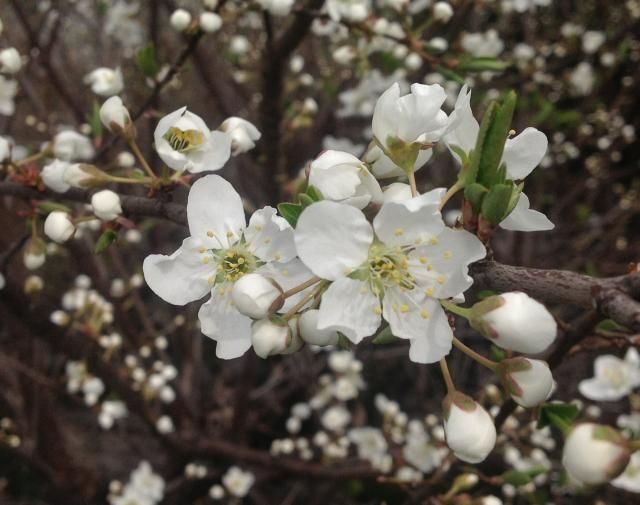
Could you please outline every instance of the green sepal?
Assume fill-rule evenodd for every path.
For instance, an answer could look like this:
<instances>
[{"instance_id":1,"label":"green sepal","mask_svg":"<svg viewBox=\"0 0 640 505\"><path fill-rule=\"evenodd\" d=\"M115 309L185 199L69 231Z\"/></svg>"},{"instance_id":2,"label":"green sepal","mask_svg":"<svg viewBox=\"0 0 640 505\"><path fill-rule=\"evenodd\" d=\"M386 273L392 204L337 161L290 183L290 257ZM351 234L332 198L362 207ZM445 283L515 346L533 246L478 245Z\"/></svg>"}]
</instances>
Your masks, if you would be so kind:
<instances>
[{"instance_id":1,"label":"green sepal","mask_svg":"<svg viewBox=\"0 0 640 505\"><path fill-rule=\"evenodd\" d=\"M376 336L372 339L372 343L378 345L383 345L392 343L398 340L398 338L392 334L390 327L387 326L378 332Z\"/></svg>"},{"instance_id":2,"label":"green sepal","mask_svg":"<svg viewBox=\"0 0 640 505\"><path fill-rule=\"evenodd\" d=\"M489 191L486 187L479 183L474 182L465 186L464 195L466 200L470 203L473 210L475 214L479 214L482 207L482 202L485 196Z\"/></svg>"},{"instance_id":3,"label":"green sepal","mask_svg":"<svg viewBox=\"0 0 640 505\"><path fill-rule=\"evenodd\" d=\"M491 188L487 195L483 198L481 208L481 213L485 220L492 224L497 225L506 217L513 191L513 184L497 184Z\"/></svg>"},{"instance_id":4,"label":"green sepal","mask_svg":"<svg viewBox=\"0 0 640 505\"><path fill-rule=\"evenodd\" d=\"M386 143L386 149L382 149L388 157L408 175L412 173L420 150L420 143L408 143L394 137L388 137Z\"/></svg>"},{"instance_id":5,"label":"green sepal","mask_svg":"<svg viewBox=\"0 0 640 505\"><path fill-rule=\"evenodd\" d=\"M48 214L55 211L62 211L70 214L73 211L69 207L59 203L50 201L43 201L38 204L38 209L43 212Z\"/></svg>"},{"instance_id":6,"label":"green sepal","mask_svg":"<svg viewBox=\"0 0 640 505\"><path fill-rule=\"evenodd\" d=\"M316 202L320 201L324 199L324 197L320 190L316 187L312 185L309 185L306 190L306 195L310 198L315 202Z\"/></svg>"},{"instance_id":7,"label":"green sepal","mask_svg":"<svg viewBox=\"0 0 640 505\"><path fill-rule=\"evenodd\" d=\"M559 429L563 434L567 434L571 427L572 422L577 418L579 411L578 407L573 404L561 403L547 403L542 405L540 409L540 413L538 421L537 428L541 429L547 426L553 426Z\"/></svg>"},{"instance_id":8,"label":"green sepal","mask_svg":"<svg viewBox=\"0 0 640 505\"><path fill-rule=\"evenodd\" d=\"M305 208L314 203L315 203L313 199L308 195L306 193L302 193L298 195L298 199L303 208Z\"/></svg>"},{"instance_id":9,"label":"green sepal","mask_svg":"<svg viewBox=\"0 0 640 505\"><path fill-rule=\"evenodd\" d=\"M113 244L117 239L117 233L112 229L106 229L100 236L96 242L94 253L99 254L103 252Z\"/></svg>"},{"instance_id":10,"label":"green sepal","mask_svg":"<svg viewBox=\"0 0 640 505\"><path fill-rule=\"evenodd\" d=\"M546 473L549 470L543 466L537 466L526 470L521 471L517 470L510 470L502 474L501 477L503 483L513 485L517 487L530 483L533 479L539 475Z\"/></svg>"},{"instance_id":11,"label":"green sepal","mask_svg":"<svg viewBox=\"0 0 640 505\"><path fill-rule=\"evenodd\" d=\"M295 228L299 217L303 210L303 206L299 204L295 204L286 202L277 205L277 208L280 214L291 226Z\"/></svg>"},{"instance_id":12,"label":"green sepal","mask_svg":"<svg viewBox=\"0 0 640 505\"><path fill-rule=\"evenodd\" d=\"M338 340L337 347L342 350L350 350L354 348L353 344L345 335L340 332L337 332L338 336Z\"/></svg>"}]
</instances>

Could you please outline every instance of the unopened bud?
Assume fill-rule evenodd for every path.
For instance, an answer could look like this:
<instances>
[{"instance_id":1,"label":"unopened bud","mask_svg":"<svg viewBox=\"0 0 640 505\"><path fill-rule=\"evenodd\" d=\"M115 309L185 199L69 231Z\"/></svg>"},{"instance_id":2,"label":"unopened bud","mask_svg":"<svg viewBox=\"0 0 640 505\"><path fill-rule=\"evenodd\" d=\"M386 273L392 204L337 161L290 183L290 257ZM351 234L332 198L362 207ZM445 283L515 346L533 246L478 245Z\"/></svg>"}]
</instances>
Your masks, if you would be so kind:
<instances>
[{"instance_id":1,"label":"unopened bud","mask_svg":"<svg viewBox=\"0 0 640 505\"><path fill-rule=\"evenodd\" d=\"M110 190L103 190L94 194L91 199L91 204L94 214L100 219L104 221L110 221L116 219L122 212L121 202L118 194Z\"/></svg>"},{"instance_id":2,"label":"unopened bud","mask_svg":"<svg viewBox=\"0 0 640 505\"><path fill-rule=\"evenodd\" d=\"M49 214L46 219L44 225L44 232L52 241L59 243L64 243L72 236L75 231L75 227L70 218L68 213L60 211L54 211Z\"/></svg>"},{"instance_id":3,"label":"unopened bud","mask_svg":"<svg viewBox=\"0 0 640 505\"><path fill-rule=\"evenodd\" d=\"M319 310L315 309L310 309L301 314L298 320L298 328L300 337L307 343L309 344L321 346L336 345L339 339L339 336L336 330L330 328L324 329L318 329L318 322Z\"/></svg>"},{"instance_id":4,"label":"unopened bud","mask_svg":"<svg viewBox=\"0 0 640 505\"><path fill-rule=\"evenodd\" d=\"M283 290L275 281L257 273L251 273L245 275L235 282L232 291L232 299L235 306L239 312L254 319L262 319L274 313L283 306L284 300L282 296Z\"/></svg>"},{"instance_id":5,"label":"unopened bud","mask_svg":"<svg viewBox=\"0 0 640 505\"><path fill-rule=\"evenodd\" d=\"M526 408L534 407L544 402L552 392L554 384L553 378L550 370L546 362L522 357L502 360L499 365L499 373L503 383L515 402Z\"/></svg>"}]
</instances>

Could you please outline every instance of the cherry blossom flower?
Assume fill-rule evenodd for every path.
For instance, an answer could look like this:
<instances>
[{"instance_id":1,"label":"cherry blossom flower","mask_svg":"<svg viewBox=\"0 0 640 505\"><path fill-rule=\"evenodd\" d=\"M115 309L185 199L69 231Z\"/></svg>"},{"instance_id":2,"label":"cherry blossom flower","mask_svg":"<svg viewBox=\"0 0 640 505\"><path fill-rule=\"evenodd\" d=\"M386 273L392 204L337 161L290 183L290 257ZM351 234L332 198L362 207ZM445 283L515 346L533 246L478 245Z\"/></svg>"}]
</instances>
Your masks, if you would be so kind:
<instances>
[{"instance_id":1,"label":"cherry blossom flower","mask_svg":"<svg viewBox=\"0 0 640 505\"><path fill-rule=\"evenodd\" d=\"M234 283L246 274L256 272L272 278L285 289L296 285L312 276L295 258L293 231L287 222L276 214L275 208L266 207L255 212L251 217L247 226L240 196L227 181L216 175L209 175L198 180L191 188L188 199L187 214L191 236L184 240L182 246L170 256L150 255L144 260L143 269L146 281L155 293L169 303L183 305L202 298L210 292L211 298L200 308L199 315L202 333L219 342L216 349L218 357L228 359L240 356L251 347L251 319L240 313L233 304L231 295ZM294 297L286 302L281 310L287 310Z\"/></svg>"},{"instance_id":2,"label":"cherry blossom flower","mask_svg":"<svg viewBox=\"0 0 640 505\"><path fill-rule=\"evenodd\" d=\"M640 386L640 359L635 349L630 348L623 359L610 355L603 355L596 358L594 364L595 377L583 380L579 384L579 390L582 395L593 401L617 401L628 395L636 388Z\"/></svg>"},{"instance_id":3,"label":"cherry blossom flower","mask_svg":"<svg viewBox=\"0 0 640 505\"><path fill-rule=\"evenodd\" d=\"M332 328L341 332L355 344L377 331L383 317L390 325L392 333L397 337L411 340L410 359L415 362L430 363L437 361L449 352L452 340L452 332L438 299L453 297L465 291L473 281L466 273L468 264L484 257L485 249L477 238L465 231L445 228L437 206L444 190L439 189L404 202L389 202L384 204L371 225L362 212L353 207L328 201L312 204L300 216L295 233L295 242L299 257L316 276L333 281L322 297L318 319L318 329Z\"/></svg>"},{"instance_id":4,"label":"cherry blossom flower","mask_svg":"<svg viewBox=\"0 0 640 505\"><path fill-rule=\"evenodd\" d=\"M183 107L165 116L159 122L154 133L155 147L160 157L170 168L180 171L188 171L194 173L211 170L218 170L226 163L230 156L232 139L229 134L215 130L211 132L202 119L197 115L187 111L187 107Z\"/></svg>"}]
</instances>

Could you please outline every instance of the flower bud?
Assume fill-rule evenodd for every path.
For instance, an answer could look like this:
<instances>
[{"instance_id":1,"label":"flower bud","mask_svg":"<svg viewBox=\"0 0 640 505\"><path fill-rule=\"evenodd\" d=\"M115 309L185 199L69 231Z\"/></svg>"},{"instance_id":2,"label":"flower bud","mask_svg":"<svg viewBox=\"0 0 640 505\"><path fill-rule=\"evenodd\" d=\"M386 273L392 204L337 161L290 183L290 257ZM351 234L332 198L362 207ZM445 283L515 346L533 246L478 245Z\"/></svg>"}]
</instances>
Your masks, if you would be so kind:
<instances>
[{"instance_id":1,"label":"flower bud","mask_svg":"<svg viewBox=\"0 0 640 505\"><path fill-rule=\"evenodd\" d=\"M435 3L433 9L433 13L434 19L443 23L447 23L450 20L454 13L453 9L449 3L442 1Z\"/></svg>"},{"instance_id":2,"label":"flower bud","mask_svg":"<svg viewBox=\"0 0 640 505\"><path fill-rule=\"evenodd\" d=\"M340 65L348 65L357 57L358 53L356 48L352 46L347 45L343 45L334 50L332 54L334 61Z\"/></svg>"},{"instance_id":3,"label":"flower bud","mask_svg":"<svg viewBox=\"0 0 640 505\"><path fill-rule=\"evenodd\" d=\"M630 451L627 441L615 430L607 426L590 423L583 423L574 427L568 434L563 451L562 463L571 478L585 485L596 485L605 483L615 478L623 472L630 459Z\"/></svg>"},{"instance_id":4,"label":"flower bud","mask_svg":"<svg viewBox=\"0 0 640 505\"><path fill-rule=\"evenodd\" d=\"M170 23L173 28L177 31L182 32L188 28L191 23L192 17L190 13L184 9L176 9L172 14L170 18Z\"/></svg>"},{"instance_id":5,"label":"flower bud","mask_svg":"<svg viewBox=\"0 0 640 505\"><path fill-rule=\"evenodd\" d=\"M44 232L50 239L58 243L64 243L72 236L75 231L75 227L67 213L60 211L54 211L49 214L46 219L44 225Z\"/></svg>"},{"instance_id":6,"label":"flower bud","mask_svg":"<svg viewBox=\"0 0 640 505\"><path fill-rule=\"evenodd\" d=\"M106 128L113 133L118 134L123 133L131 134L135 132L131 120L129 112L119 96L113 96L105 101L101 107L99 113L101 121Z\"/></svg>"},{"instance_id":7,"label":"flower bud","mask_svg":"<svg viewBox=\"0 0 640 505\"><path fill-rule=\"evenodd\" d=\"M10 74L14 74L18 72L22 66L22 61L19 53L14 47L10 47L0 51L0 71L6 73Z\"/></svg>"},{"instance_id":8,"label":"flower bud","mask_svg":"<svg viewBox=\"0 0 640 505\"><path fill-rule=\"evenodd\" d=\"M65 172L70 165L68 162L55 159L52 163L44 166L40 175L43 182L46 186L56 192L63 193L67 191L70 187L64 180L64 176Z\"/></svg>"},{"instance_id":9,"label":"flower bud","mask_svg":"<svg viewBox=\"0 0 640 505\"><path fill-rule=\"evenodd\" d=\"M54 137L52 149L55 157L64 161L87 160L93 157L95 153L93 146L89 138L74 131L66 130L59 133Z\"/></svg>"},{"instance_id":10,"label":"flower bud","mask_svg":"<svg viewBox=\"0 0 640 505\"><path fill-rule=\"evenodd\" d=\"M553 378L550 370L546 362L539 360L520 357L504 360L499 364L500 369L499 373L504 384L514 401L523 407L528 408L534 407L544 402L550 395L554 386Z\"/></svg>"},{"instance_id":11,"label":"flower bud","mask_svg":"<svg viewBox=\"0 0 640 505\"><path fill-rule=\"evenodd\" d=\"M542 304L522 292L510 292L497 296L492 296L475 305L472 309L471 325L496 344L502 348L528 354L535 354L540 353L547 349L556 338L557 330L557 325L554 318Z\"/></svg>"},{"instance_id":12,"label":"flower bud","mask_svg":"<svg viewBox=\"0 0 640 505\"><path fill-rule=\"evenodd\" d=\"M253 323L252 328L252 343L255 353L262 358L265 359L269 356L285 352L292 341L293 337L290 326L285 322L274 321L270 319L261 319Z\"/></svg>"},{"instance_id":13,"label":"flower bud","mask_svg":"<svg viewBox=\"0 0 640 505\"><path fill-rule=\"evenodd\" d=\"M309 344L321 346L336 345L339 339L338 333L333 329L328 328L324 329L318 329L318 324L319 310L315 309L310 309L301 314L298 320L298 328L300 337L307 343Z\"/></svg>"},{"instance_id":14,"label":"flower bud","mask_svg":"<svg viewBox=\"0 0 640 505\"><path fill-rule=\"evenodd\" d=\"M256 273L250 273L245 275L234 283L232 291L232 299L235 306L239 312L254 319L263 319L274 313L282 307L284 303L282 288L273 280Z\"/></svg>"},{"instance_id":15,"label":"flower bud","mask_svg":"<svg viewBox=\"0 0 640 505\"><path fill-rule=\"evenodd\" d=\"M28 244L26 246L23 259L25 267L30 270L35 270L41 267L45 263L46 257L46 245L41 238L36 237L29 240Z\"/></svg>"},{"instance_id":16,"label":"flower bud","mask_svg":"<svg viewBox=\"0 0 640 505\"><path fill-rule=\"evenodd\" d=\"M92 195L91 204L95 216L104 221L110 221L116 219L122 212L121 203L119 195L110 190L103 190Z\"/></svg>"},{"instance_id":17,"label":"flower bud","mask_svg":"<svg viewBox=\"0 0 640 505\"><path fill-rule=\"evenodd\" d=\"M68 165L64 172L63 177L64 182L71 187L84 188L95 186L106 180L106 174L93 165L79 163Z\"/></svg>"},{"instance_id":18,"label":"flower bud","mask_svg":"<svg viewBox=\"0 0 640 505\"><path fill-rule=\"evenodd\" d=\"M201 30L206 33L212 33L216 32L221 28L223 23L221 18L218 14L211 12L203 12L200 16L199 21L199 25Z\"/></svg>"},{"instance_id":19,"label":"flower bud","mask_svg":"<svg viewBox=\"0 0 640 505\"><path fill-rule=\"evenodd\" d=\"M231 143L232 153L235 155L249 151L255 147L255 142L261 138L261 134L257 128L250 122L238 117L228 117L221 125L219 129L224 132L228 133L230 135L232 144Z\"/></svg>"},{"instance_id":20,"label":"flower bud","mask_svg":"<svg viewBox=\"0 0 640 505\"><path fill-rule=\"evenodd\" d=\"M470 397L456 391L446 396L443 402L444 420L444 427L447 444L457 457L463 461L474 464L483 461L494 448L497 434L493 420L487 411Z\"/></svg>"}]
</instances>

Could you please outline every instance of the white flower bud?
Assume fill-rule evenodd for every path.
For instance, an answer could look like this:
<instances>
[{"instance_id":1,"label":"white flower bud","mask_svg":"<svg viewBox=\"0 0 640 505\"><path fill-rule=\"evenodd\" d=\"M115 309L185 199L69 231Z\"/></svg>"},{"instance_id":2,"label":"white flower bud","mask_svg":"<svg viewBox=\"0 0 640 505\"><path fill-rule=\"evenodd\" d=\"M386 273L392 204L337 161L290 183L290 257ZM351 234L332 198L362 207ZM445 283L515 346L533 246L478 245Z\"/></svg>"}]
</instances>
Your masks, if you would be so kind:
<instances>
[{"instance_id":1,"label":"white flower bud","mask_svg":"<svg viewBox=\"0 0 640 505\"><path fill-rule=\"evenodd\" d=\"M182 32L188 28L192 21L192 17L190 13L184 9L176 9L172 14L170 18L170 23L173 28L177 31Z\"/></svg>"},{"instance_id":2,"label":"white flower bud","mask_svg":"<svg viewBox=\"0 0 640 505\"><path fill-rule=\"evenodd\" d=\"M405 66L410 70L414 71L420 69L423 63L422 58L418 53L412 52L405 59Z\"/></svg>"},{"instance_id":3,"label":"white flower bud","mask_svg":"<svg viewBox=\"0 0 640 505\"><path fill-rule=\"evenodd\" d=\"M449 3L442 1L435 3L433 9L433 13L434 19L441 22L446 23L451 19L454 13L453 9Z\"/></svg>"},{"instance_id":4,"label":"white flower bud","mask_svg":"<svg viewBox=\"0 0 640 505\"><path fill-rule=\"evenodd\" d=\"M119 93L124 89L123 77L120 68L114 69L103 67L94 70L84 77L84 82L90 85L93 92L100 96L111 96Z\"/></svg>"},{"instance_id":5,"label":"white flower bud","mask_svg":"<svg viewBox=\"0 0 640 505\"><path fill-rule=\"evenodd\" d=\"M132 125L129 112L119 96L113 96L104 102L100 109L99 114L101 121L108 130L114 133L120 133L128 129Z\"/></svg>"},{"instance_id":6,"label":"white flower bud","mask_svg":"<svg viewBox=\"0 0 640 505\"><path fill-rule=\"evenodd\" d=\"M447 444L457 457L463 461L474 464L483 461L494 448L497 435L493 420L487 411L470 397L458 392L446 396L443 402L444 420L444 427Z\"/></svg>"},{"instance_id":7,"label":"white flower bud","mask_svg":"<svg viewBox=\"0 0 640 505\"><path fill-rule=\"evenodd\" d=\"M46 259L46 255L44 252L37 254L31 253L27 251L24 255L23 259L25 267L29 270L35 270L39 268L44 264Z\"/></svg>"},{"instance_id":8,"label":"white flower bud","mask_svg":"<svg viewBox=\"0 0 640 505\"><path fill-rule=\"evenodd\" d=\"M557 325L554 318L542 304L522 292L510 292L497 296L488 298L476 304L472 310L476 313L471 318L472 326L497 345L503 348L526 354L536 354L542 352L548 348L556 338L557 330Z\"/></svg>"},{"instance_id":9,"label":"white flower bud","mask_svg":"<svg viewBox=\"0 0 640 505\"><path fill-rule=\"evenodd\" d=\"M279 324L274 322L269 319L262 319L253 323L252 328L252 343L255 353L259 356L264 359L272 355L283 353L292 341L293 337L290 327L287 323Z\"/></svg>"},{"instance_id":10,"label":"white flower bud","mask_svg":"<svg viewBox=\"0 0 640 505\"><path fill-rule=\"evenodd\" d=\"M584 423L576 426L570 431L566 439L562 459L562 463L571 478L585 485L596 485L605 483L615 478L623 472L630 459L630 451L627 441L615 430L607 426L590 423Z\"/></svg>"},{"instance_id":11,"label":"white flower bud","mask_svg":"<svg viewBox=\"0 0 640 505\"><path fill-rule=\"evenodd\" d=\"M159 418L156 422L156 428L159 433L164 434L172 433L175 429L172 419L165 415Z\"/></svg>"},{"instance_id":12,"label":"white flower bud","mask_svg":"<svg viewBox=\"0 0 640 505\"><path fill-rule=\"evenodd\" d=\"M91 204L94 214L100 219L104 221L110 221L116 219L122 212L121 202L118 194L110 190L102 190L92 195Z\"/></svg>"},{"instance_id":13,"label":"white flower bud","mask_svg":"<svg viewBox=\"0 0 640 505\"><path fill-rule=\"evenodd\" d=\"M283 290L276 282L257 273L251 273L245 275L235 282L232 291L232 299L235 306L239 312L254 319L262 319L274 313L283 306L284 300L282 297Z\"/></svg>"},{"instance_id":14,"label":"white flower bud","mask_svg":"<svg viewBox=\"0 0 640 505\"><path fill-rule=\"evenodd\" d=\"M504 384L514 401L525 408L529 408L534 407L544 402L550 395L553 389L554 385L552 374L546 362L539 360L520 357L504 360L500 363L501 375Z\"/></svg>"},{"instance_id":15,"label":"white flower bud","mask_svg":"<svg viewBox=\"0 0 640 505\"><path fill-rule=\"evenodd\" d=\"M44 166L40 175L43 182L46 186L56 192L63 193L67 191L70 187L64 180L64 175L66 170L70 165L68 162L55 159L52 163Z\"/></svg>"},{"instance_id":16,"label":"white flower bud","mask_svg":"<svg viewBox=\"0 0 640 505\"><path fill-rule=\"evenodd\" d=\"M312 98L311 97L307 97L303 102L302 111L307 114L311 114L312 115L317 113L318 109L318 105L316 101Z\"/></svg>"},{"instance_id":17,"label":"white flower bud","mask_svg":"<svg viewBox=\"0 0 640 505\"><path fill-rule=\"evenodd\" d=\"M200 16L199 21L200 29L204 32L208 33L212 33L217 32L221 28L223 23L221 18L218 14L211 12L203 12Z\"/></svg>"},{"instance_id":18,"label":"white flower bud","mask_svg":"<svg viewBox=\"0 0 640 505\"><path fill-rule=\"evenodd\" d=\"M258 2L262 8L269 11L269 13L275 16L285 16L289 14L293 5L294 0L258 0Z\"/></svg>"},{"instance_id":19,"label":"white flower bud","mask_svg":"<svg viewBox=\"0 0 640 505\"><path fill-rule=\"evenodd\" d=\"M352 46L345 45L339 47L333 51L332 56L335 62L341 65L349 65L357 56L357 50Z\"/></svg>"},{"instance_id":20,"label":"white flower bud","mask_svg":"<svg viewBox=\"0 0 640 505\"><path fill-rule=\"evenodd\" d=\"M5 73L14 74L20 70L22 66L22 61L19 52L15 48L12 47L0 50L0 71Z\"/></svg>"},{"instance_id":21,"label":"white flower bud","mask_svg":"<svg viewBox=\"0 0 640 505\"><path fill-rule=\"evenodd\" d=\"M261 138L261 134L257 128L250 122L244 119L237 117L229 117L220 125L220 130L229 134L231 138L231 143L232 153L235 155L249 151L255 147L255 142Z\"/></svg>"},{"instance_id":22,"label":"white flower bud","mask_svg":"<svg viewBox=\"0 0 640 505\"><path fill-rule=\"evenodd\" d=\"M66 326L70 321L70 317L65 311L59 310L55 310L50 316L50 321L54 324L58 326Z\"/></svg>"},{"instance_id":23,"label":"white flower bud","mask_svg":"<svg viewBox=\"0 0 640 505\"><path fill-rule=\"evenodd\" d=\"M71 187L82 188L89 187L95 182L99 181L105 174L93 166L88 164L76 163L68 166L65 170L63 176L64 183Z\"/></svg>"},{"instance_id":24,"label":"white flower bud","mask_svg":"<svg viewBox=\"0 0 640 505\"><path fill-rule=\"evenodd\" d=\"M309 344L321 346L336 345L339 339L338 333L333 329L318 329L318 322L319 310L315 309L305 311L299 318L298 323L299 335L303 340Z\"/></svg>"},{"instance_id":25,"label":"white flower bud","mask_svg":"<svg viewBox=\"0 0 640 505\"><path fill-rule=\"evenodd\" d=\"M60 211L54 211L49 214L46 219L44 225L44 232L50 239L58 243L64 243L72 236L75 231L75 227L67 213Z\"/></svg>"},{"instance_id":26,"label":"white flower bud","mask_svg":"<svg viewBox=\"0 0 640 505\"><path fill-rule=\"evenodd\" d=\"M250 44L248 39L241 35L237 35L231 38L229 48L230 52L237 55L242 55L248 52L250 48Z\"/></svg>"},{"instance_id":27,"label":"white flower bud","mask_svg":"<svg viewBox=\"0 0 640 505\"><path fill-rule=\"evenodd\" d=\"M95 152L92 144L89 138L74 131L66 130L59 133L54 137L53 144L53 148L54 156L64 161L85 160L92 158Z\"/></svg>"}]
</instances>

